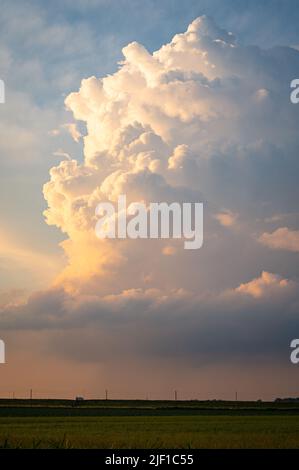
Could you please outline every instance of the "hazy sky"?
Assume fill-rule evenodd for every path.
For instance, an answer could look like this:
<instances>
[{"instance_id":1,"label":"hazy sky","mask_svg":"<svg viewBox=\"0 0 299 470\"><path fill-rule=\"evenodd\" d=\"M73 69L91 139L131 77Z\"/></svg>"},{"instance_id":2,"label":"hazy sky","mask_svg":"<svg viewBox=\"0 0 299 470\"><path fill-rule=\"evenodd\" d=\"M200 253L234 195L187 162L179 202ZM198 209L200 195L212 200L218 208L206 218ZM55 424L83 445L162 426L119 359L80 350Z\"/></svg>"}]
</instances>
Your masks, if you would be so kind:
<instances>
[{"instance_id":1,"label":"hazy sky","mask_svg":"<svg viewBox=\"0 0 299 470\"><path fill-rule=\"evenodd\" d=\"M31 387L37 396L102 396L107 387L112 397L169 398L176 388L182 398L233 398L237 388L240 398L271 398L281 395L299 395L298 366L290 364L290 342L299 335L298 255L299 251L298 183L299 107L290 103L290 80L299 77L298 2L289 0L250 1L214 0L205 1L147 0L8 1L0 0L0 77L6 85L6 104L0 104L0 214L0 336L6 343L7 363L0 366L0 395L26 395ZM99 241L95 236L95 207L100 201L116 200L119 194L126 194L129 201L204 202L204 247L197 251L185 251L181 241L157 240Z\"/></svg>"}]
</instances>

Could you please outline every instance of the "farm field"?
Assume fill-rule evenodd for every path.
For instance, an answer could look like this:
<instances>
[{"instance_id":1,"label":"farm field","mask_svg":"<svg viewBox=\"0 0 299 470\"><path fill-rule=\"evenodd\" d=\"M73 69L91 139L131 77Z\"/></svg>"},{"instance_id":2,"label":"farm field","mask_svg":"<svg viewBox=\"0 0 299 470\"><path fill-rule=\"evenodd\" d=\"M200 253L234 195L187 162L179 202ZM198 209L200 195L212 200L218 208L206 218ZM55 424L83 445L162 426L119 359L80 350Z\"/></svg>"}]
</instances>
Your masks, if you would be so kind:
<instances>
[{"instance_id":1,"label":"farm field","mask_svg":"<svg viewBox=\"0 0 299 470\"><path fill-rule=\"evenodd\" d=\"M299 448L299 409L297 404L213 402L168 402L130 401L87 401L75 407L72 401L45 400L0 400L0 448L103 448L108 449L135 448L168 449L177 448Z\"/></svg>"}]
</instances>

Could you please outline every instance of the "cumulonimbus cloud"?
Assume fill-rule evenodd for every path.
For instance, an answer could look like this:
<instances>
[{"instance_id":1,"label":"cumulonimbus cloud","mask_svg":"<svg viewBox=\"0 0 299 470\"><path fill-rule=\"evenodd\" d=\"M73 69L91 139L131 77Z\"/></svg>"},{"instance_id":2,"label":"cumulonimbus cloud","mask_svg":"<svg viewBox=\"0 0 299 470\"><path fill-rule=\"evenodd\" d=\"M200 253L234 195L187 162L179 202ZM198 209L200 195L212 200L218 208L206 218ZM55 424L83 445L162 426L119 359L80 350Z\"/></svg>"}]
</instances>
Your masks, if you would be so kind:
<instances>
[{"instance_id":1,"label":"cumulonimbus cloud","mask_svg":"<svg viewBox=\"0 0 299 470\"><path fill-rule=\"evenodd\" d=\"M281 83L299 62L299 53L293 49L284 48L285 68L281 70L281 48L263 51L259 48L241 46L233 35L218 27L212 19L204 16L192 21L186 32L175 35L170 43L151 53L135 41L123 48L124 58L117 72L102 78L92 77L82 80L80 90L69 95L65 102L75 119L86 124L83 162L72 159L64 160L50 171L50 181L44 185L44 194L48 204L45 214L47 223L58 227L67 236L62 245L69 263L56 281L72 292L86 290L93 292L100 285L103 292L148 286L148 280L152 279L151 287L173 284L179 289L181 280L175 281L176 273L171 273L172 281L161 277L167 262L179 256L180 249L171 257L164 256L163 244L158 248L145 241L141 250L136 242L110 243L97 240L94 233L95 219L95 208L100 201L116 201L119 194L126 194L128 201L206 201L206 236L211 244L220 237L210 231L209 214L226 227L235 223L237 213L242 220L243 206L256 197L275 198L277 183L270 155L276 155L276 165L283 159L284 169L289 167L283 154L286 140L279 116L286 115L289 123L288 136L296 136L297 131L292 120L295 111L281 94ZM186 279L203 265L196 256L181 264L182 278ZM279 102L280 114L274 111ZM288 142L288 155L293 158L289 150L291 138ZM263 172L267 173L267 179L262 178ZM142 279L147 280L147 284L142 286ZM221 211L221 207L227 207L226 212Z\"/></svg>"},{"instance_id":2,"label":"cumulonimbus cloud","mask_svg":"<svg viewBox=\"0 0 299 470\"><path fill-rule=\"evenodd\" d=\"M166 355L194 358L238 355L267 354L283 350L282 342L287 345L290 333L297 327L298 282L262 266L256 250L264 249L249 232L250 223L257 218L256 207L269 207L269 194L276 203L277 174L273 170L272 156L286 168L293 168L297 128L293 123L293 109L281 94L281 80L285 80L299 61L299 51L283 49L286 65L281 76L281 49L266 50L240 46L233 35L222 30L210 18L202 17L195 20L184 33L175 35L170 43L151 53L136 42L123 48L124 59L116 73L102 78L91 77L82 81L80 90L67 96L66 104L75 119L86 123L83 160L66 158L50 170L50 179L43 188L48 207L45 213L47 223L57 227L66 235L62 245L68 262L51 289L31 295L27 302L14 302L10 299L1 307L0 328L76 330L84 341L83 328L97 332L97 344L89 351L90 359L105 355L108 341L115 348L115 356L133 352L142 355ZM115 201L120 194L126 194L128 201L206 201L204 248L191 256L182 250L179 241L124 240L100 241L95 236L95 208L100 201ZM287 138L275 110L278 102L280 112L289 122ZM239 230L226 230L236 224ZM246 231L241 227L245 218ZM71 345L72 352L79 345Z\"/></svg>"}]
</instances>

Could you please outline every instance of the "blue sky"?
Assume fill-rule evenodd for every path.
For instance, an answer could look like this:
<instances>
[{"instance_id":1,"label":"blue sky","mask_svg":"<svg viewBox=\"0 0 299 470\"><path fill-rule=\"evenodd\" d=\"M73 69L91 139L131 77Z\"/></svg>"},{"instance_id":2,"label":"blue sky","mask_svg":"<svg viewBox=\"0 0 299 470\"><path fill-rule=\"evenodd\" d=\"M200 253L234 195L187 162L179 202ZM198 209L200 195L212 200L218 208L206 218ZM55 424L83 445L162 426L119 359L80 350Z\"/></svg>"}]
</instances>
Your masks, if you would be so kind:
<instances>
[{"instance_id":1,"label":"blue sky","mask_svg":"<svg viewBox=\"0 0 299 470\"><path fill-rule=\"evenodd\" d=\"M89 1L65 2L54 1L42 7L47 13L49 22L67 22L73 24L85 22L100 36L113 34L121 38L126 42L130 42L135 37L152 50L167 41L174 33L186 27L195 17L206 14L214 17L216 21L221 21L224 27L233 29L241 39L251 43L267 46L275 44L290 44L297 40L296 31L299 14L296 0L263 0L259 1L253 0L249 2L245 0L188 0L184 2L172 0L145 0L141 2L129 0L94 0ZM32 6L40 7L41 1L31 1Z\"/></svg>"}]
</instances>

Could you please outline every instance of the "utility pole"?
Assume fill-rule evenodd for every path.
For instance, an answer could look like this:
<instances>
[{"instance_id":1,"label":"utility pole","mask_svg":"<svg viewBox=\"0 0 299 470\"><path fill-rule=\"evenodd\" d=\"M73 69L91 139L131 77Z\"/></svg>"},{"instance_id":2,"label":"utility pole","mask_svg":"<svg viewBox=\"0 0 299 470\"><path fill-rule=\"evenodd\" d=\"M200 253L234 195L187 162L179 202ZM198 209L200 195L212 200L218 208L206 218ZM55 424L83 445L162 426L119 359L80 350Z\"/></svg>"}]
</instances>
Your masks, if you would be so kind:
<instances>
[{"instance_id":1,"label":"utility pole","mask_svg":"<svg viewBox=\"0 0 299 470\"><path fill-rule=\"evenodd\" d=\"M108 391L106 388L105 393L105 399L108 400Z\"/></svg>"},{"instance_id":2,"label":"utility pole","mask_svg":"<svg viewBox=\"0 0 299 470\"><path fill-rule=\"evenodd\" d=\"M238 399L238 393L236 390L235 396L235 400L237 403Z\"/></svg>"},{"instance_id":3,"label":"utility pole","mask_svg":"<svg viewBox=\"0 0 299 470\"><path fill-rule=\"evenodd\" d=\"M33 395L33 391L31 388L30 390L30 400L32 400Z\"/></svg>"},{"instance_id":4,"label":"utility pole","mask_svg":"<svg viewBox=\"0 0 299 470\"><path fill-rule=\"evenodd\" d=\"M177 401L177 391L176 389L174 393L175 401Z\"/></svg>"}]
</instances>

